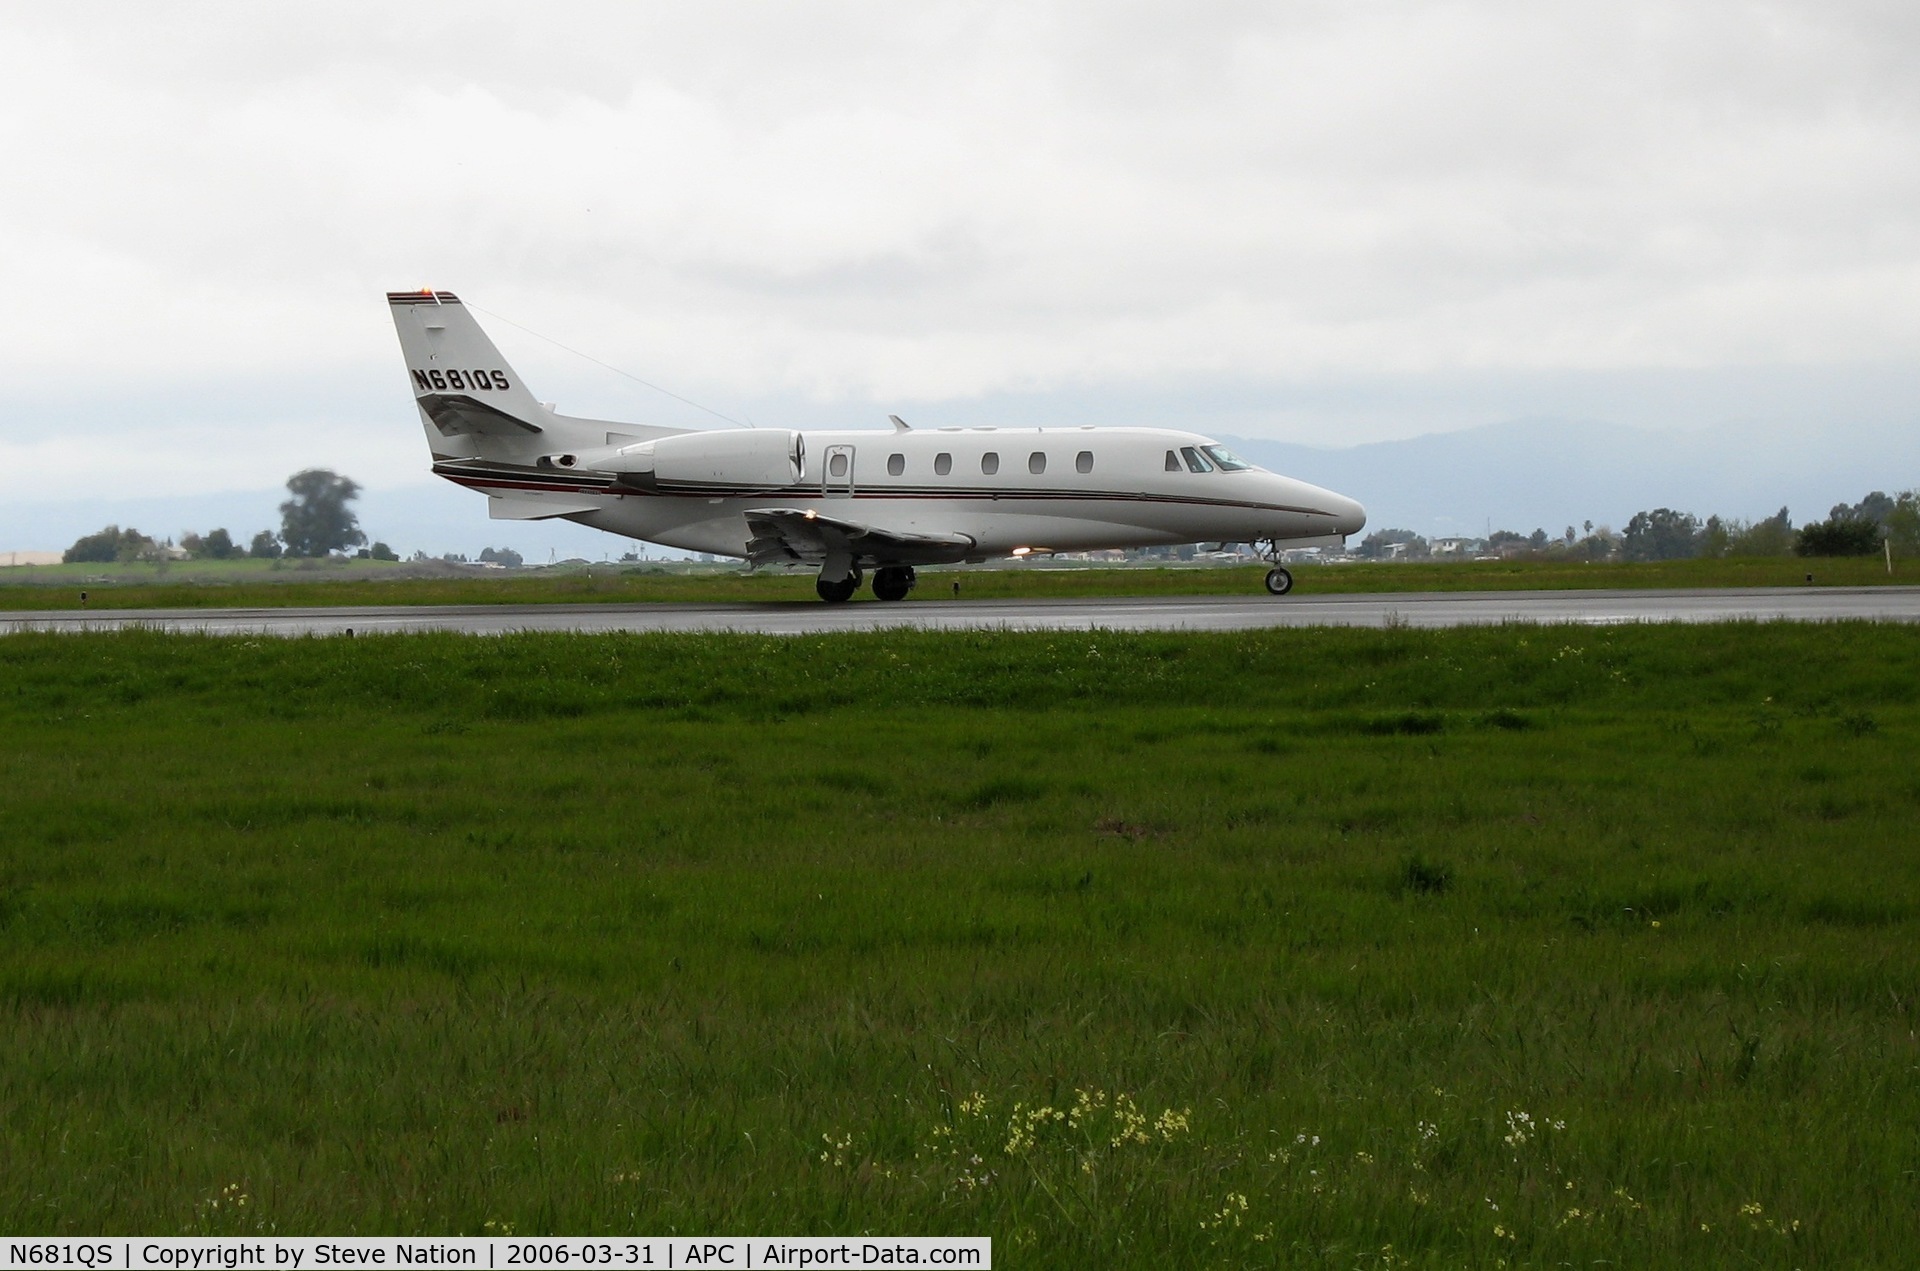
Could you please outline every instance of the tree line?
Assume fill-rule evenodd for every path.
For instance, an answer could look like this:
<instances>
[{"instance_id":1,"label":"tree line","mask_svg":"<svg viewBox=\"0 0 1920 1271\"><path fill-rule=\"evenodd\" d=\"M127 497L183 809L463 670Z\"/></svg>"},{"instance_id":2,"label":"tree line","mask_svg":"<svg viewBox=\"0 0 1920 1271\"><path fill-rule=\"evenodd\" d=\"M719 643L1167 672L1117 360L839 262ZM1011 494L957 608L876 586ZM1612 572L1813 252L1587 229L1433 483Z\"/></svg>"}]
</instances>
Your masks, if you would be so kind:
<instances>
[{"instance_id":1,"label":"tree line","mask_svg":"<svg viewBox=\"0 0 1920 1271\"><path fill-rule=\"evenodd\" d=\"M1650 561L1670 559L1781 556L1829 557L1871 555L1890 548L1897 553L1920 555L1920 491L1909 490L1893 496L1874 490L1856 504L1836 504L1825 519L1794 527L1786 506L1773 516L1752 522L1711 515L1702 520L1693 514L1663 507L1636 513L1621 532L1587 521L1582 535L1572 525L1556 537L1539 528L1529 535L1507 530L1495 531L1478 544L1480 550L1496 555L1596 561ZM1362 559L1421 559L1448 554L1423 537L1406 529L1382 529L1366 536L1354 551Z\"/></svg>"},{"instance_id":2,"label":"tree line","mask_svg":"<svg viewBox=\"0 0 1920 1271\"><path fill-rule=\"evenodd\" d=\"M202 534L190 531L182 535L177 549L191 559L281 558L318 558L360 547L357 556L378 560L395 561L399 556L384 542L368 542L350 505L361 493L358 484L327 469L307 469L288 478L289 499L280 504L281 524L279 530L262 529L243 548L223 526ZM64 562L122 562L170 559L174 554L172 541L161 543L133 528L109 525L98 532L80 537L63 555Z\"/></svg>"}]
</instances>

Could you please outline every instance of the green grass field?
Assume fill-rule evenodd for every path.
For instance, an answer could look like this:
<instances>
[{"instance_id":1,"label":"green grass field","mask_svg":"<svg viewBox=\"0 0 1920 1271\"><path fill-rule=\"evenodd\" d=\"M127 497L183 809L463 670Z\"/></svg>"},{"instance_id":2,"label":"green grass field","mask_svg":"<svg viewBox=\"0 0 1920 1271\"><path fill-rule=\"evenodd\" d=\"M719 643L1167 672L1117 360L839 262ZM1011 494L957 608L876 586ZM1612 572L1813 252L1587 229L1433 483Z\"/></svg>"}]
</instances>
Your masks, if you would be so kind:
<instances>
[{"instance_id":1,"label":"green grass field","mask_svg":"<svg viewBox=\"0 0 1920 1271\"><path fill-rule=\"evenodd\" d=\"M723 567L603 565L554 571L450 574L451 566L358 562L274 562L245 560L174 565L62 565L0 571L0 611L76 608L83 589L92 608L151 608L512 603L759 602L817 603L811 572L747 574ZM1835 586L1920 585L1920 560L1895 559L1891 572L1878 556L1811 560L1791 557L1590 564L1543 561L1355 564L1293 567L1301 594L1535 589L1802 586ZM1265 567L1020 568L923 570L915 601L951 599L955 580L966 599L1083 596L1259 594Z\"/></svg>"},{"instance_id":2,"label":"green grass field","mask_svg":"<svg viewBox=\"0 0 1920 1271\"><path fill-rule=\"evenodd\" d=\"M830 638L551 636L227 640L143 633L0 637L0 1224L6 1232L982 1233L1004 1266L1908 1266L1920 1191L1920 835L1920 629L1898 625L1740 626L1268 632L1217 636L880 634Z\"/></svg>"}]
</instances>

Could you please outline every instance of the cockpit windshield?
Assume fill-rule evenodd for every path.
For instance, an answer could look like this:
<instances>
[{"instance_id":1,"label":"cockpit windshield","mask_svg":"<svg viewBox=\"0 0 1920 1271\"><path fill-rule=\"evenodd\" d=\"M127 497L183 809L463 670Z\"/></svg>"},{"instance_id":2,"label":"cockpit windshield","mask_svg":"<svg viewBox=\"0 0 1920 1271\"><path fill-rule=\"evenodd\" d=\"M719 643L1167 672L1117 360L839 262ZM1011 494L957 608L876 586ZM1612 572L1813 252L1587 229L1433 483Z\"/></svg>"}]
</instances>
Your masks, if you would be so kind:
<instances>
[{"instance_id":1,"label":"cockpit windshield","mask_svg":"<svg viewBox=\"0 0 1920 1271\"><path fill-rule=\"evenodd\" d=\"M1253 469L1253 465L1241 459L1225 447L1217 444L1202 447L1206 454L1212 458L1222 471L1238 471Z\"/></svg>"}]
</instances>

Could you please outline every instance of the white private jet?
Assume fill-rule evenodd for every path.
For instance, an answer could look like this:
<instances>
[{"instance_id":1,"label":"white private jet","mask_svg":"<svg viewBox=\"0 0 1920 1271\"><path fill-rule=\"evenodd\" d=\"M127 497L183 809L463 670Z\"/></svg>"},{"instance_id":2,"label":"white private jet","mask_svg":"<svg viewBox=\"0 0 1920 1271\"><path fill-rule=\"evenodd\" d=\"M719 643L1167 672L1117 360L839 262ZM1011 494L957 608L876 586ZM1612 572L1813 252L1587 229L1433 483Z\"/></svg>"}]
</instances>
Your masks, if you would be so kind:
<instances>
[{"instance_id":1,"label":"white private jet","mask_svg":"<svg viewBox=\"0 0 1920 1271\"><path fill-rule=\"evenodd\" d=\"M895 416L892 431L691 430L571 417L535 400L455 294L432 290L387 294L437 475L486 494L495 520L562 519L682 550L743 558L752 565L801 564L818 568L817 592L830 603L851 599L869 568L877 599L903 600L915 585L915 567L1078 551L1213 542L1254 544L1269 561L1268 592L1284 596L1294 580L1278 559L1286 547L1340 544L1365 524L1365 511L1355 500L1248 464L1212 439L1183 431L1128 427L975 427L914 430Z\"/></svg>"}]
</instances>

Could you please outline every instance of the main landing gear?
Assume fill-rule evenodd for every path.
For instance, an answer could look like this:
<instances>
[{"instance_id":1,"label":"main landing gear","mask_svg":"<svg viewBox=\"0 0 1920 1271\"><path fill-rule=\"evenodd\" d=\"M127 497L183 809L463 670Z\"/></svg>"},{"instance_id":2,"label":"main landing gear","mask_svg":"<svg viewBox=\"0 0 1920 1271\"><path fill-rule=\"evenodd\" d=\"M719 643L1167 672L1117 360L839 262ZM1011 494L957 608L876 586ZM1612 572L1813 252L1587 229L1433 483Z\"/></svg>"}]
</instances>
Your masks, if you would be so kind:
<instances>
[{"instance_id":1,"label":"main landing gear","mask_svg":"<svg viewBox=\"0 0 1920 1271\"><path fill-rule=\"evenodd\" d=\"M877 569L874 576L872 586L875 597L883 601L897 601L905 599L916 585L915 570L909 566L888 566Z\"/></svg>"},{"instance_id":2,"label":"main landing gear","mask_svg":"<svg viewBox=\"0 0 1920 1271\"><path fill-rule=\"evenodd\" d=\"M915 586L917 581L914 569L909 566L886 566L875 570L871 587L876 598L883 601L897 601L905 599ZM844 603L857 593L863 579L860 569L853 568L839 581L830 581L822 574L816 581L816 590L821 599L830 603Z\"/></svg>"},{"instance_id":3,"label":"main landing gear","mask_svg":"<svg viewBox=\"0 0 1920 1271\"><path fill-rule=\"evenodd\" d=\"M861 571L854 567L840 580L830 581L823 575L816 580L816 590L821 599L830 603L840 603L848 601L858 590L862 581Z\"/></svg>"},{"instance_id":4,"label":"main landing gear","mask_svg":"<svg viewBox=\"0 0 1920 1271\"><path fill-rule=\"evenodd\" d=\"M1266 590L1273 596L1285 596L1292 590L1294 583L1292 574L1280 564L1282 548L1277 540L1266 539L1252 545L1271 566L1264 579Z\"/></svg>"}]
</instances>

